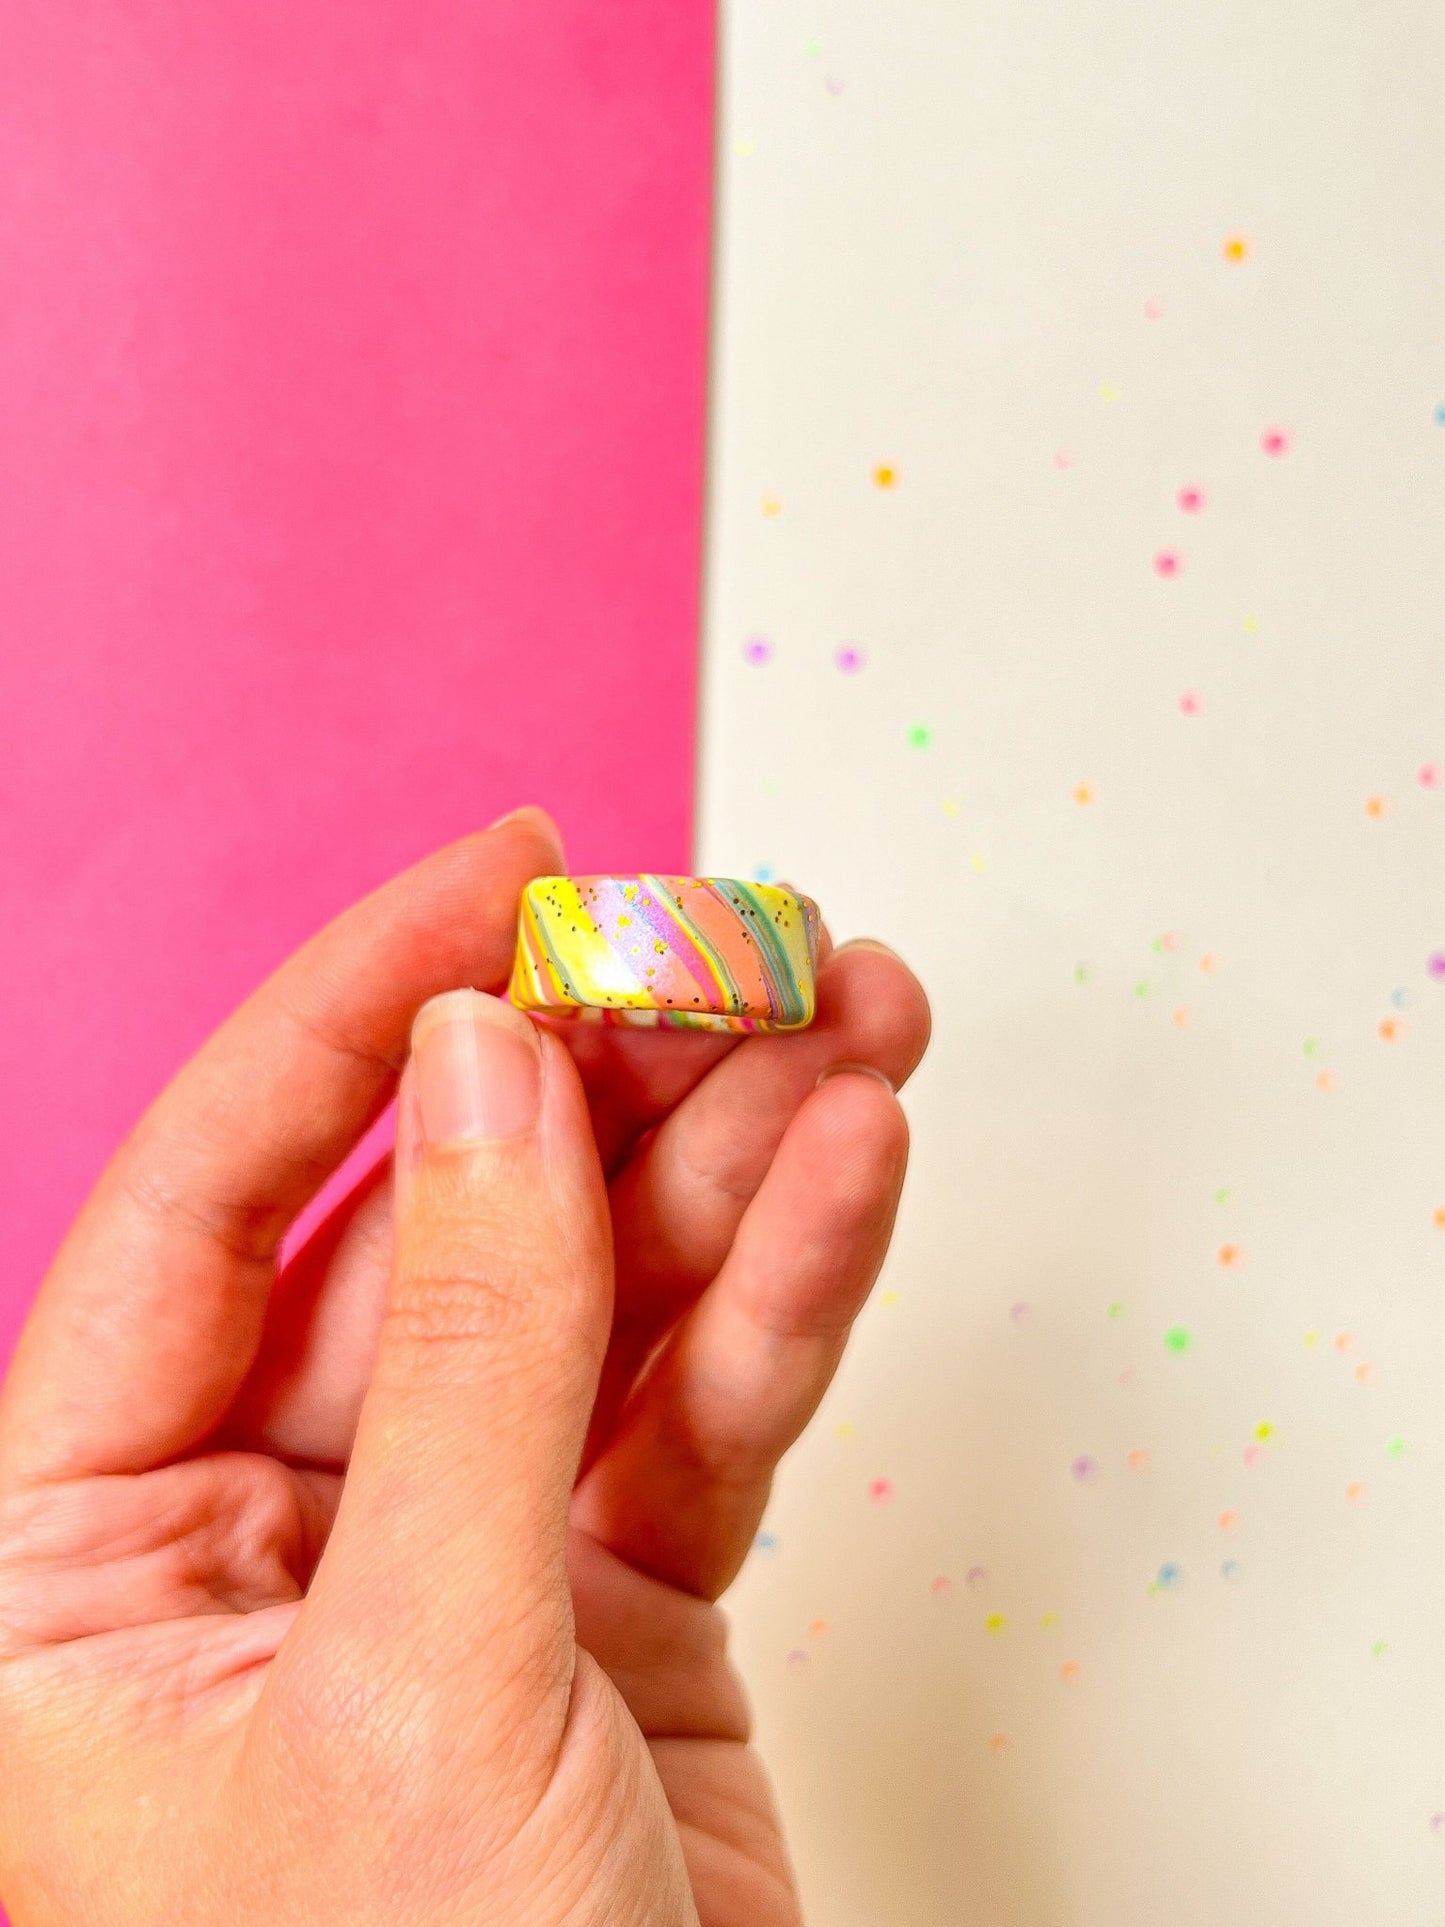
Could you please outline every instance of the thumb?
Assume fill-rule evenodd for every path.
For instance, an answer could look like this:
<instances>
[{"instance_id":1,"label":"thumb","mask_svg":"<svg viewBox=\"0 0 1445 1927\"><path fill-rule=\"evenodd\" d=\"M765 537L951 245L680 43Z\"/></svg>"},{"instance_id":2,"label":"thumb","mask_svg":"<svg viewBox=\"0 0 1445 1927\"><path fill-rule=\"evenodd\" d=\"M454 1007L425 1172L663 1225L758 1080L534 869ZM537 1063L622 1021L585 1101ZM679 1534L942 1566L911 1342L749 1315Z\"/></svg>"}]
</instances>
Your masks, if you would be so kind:
<instances>
[{"instance_id":1,"label":"thumb","mask_svg":"<svg viewBox=\"0 0 1445 1927\"><path fill-rule=\"evenodd\" d=\"M573 1662L573 1634L566 1566L567 1513L611 1322L612 1267L606 1194L583 1092L569 1053L510 1004L465 989L431 1000L415 1020L399 1114L396 1253L388 1303L338 1516L296 1632L303 1648L340 1630L348 1658L385 1700L387 1678L464 1722L483 1698L489 1727L513 1733L548 1702L564 1718Z\"/></svg>"}]
</instances>

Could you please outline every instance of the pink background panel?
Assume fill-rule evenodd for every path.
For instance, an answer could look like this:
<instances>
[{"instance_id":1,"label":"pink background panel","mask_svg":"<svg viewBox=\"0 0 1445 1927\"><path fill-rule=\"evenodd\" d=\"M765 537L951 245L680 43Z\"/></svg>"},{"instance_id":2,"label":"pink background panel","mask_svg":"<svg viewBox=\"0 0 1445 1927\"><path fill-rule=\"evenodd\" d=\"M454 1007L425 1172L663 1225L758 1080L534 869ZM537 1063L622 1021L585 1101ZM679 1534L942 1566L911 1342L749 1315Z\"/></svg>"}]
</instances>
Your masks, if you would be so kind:
<instances>
[{"instance_id":1,"label":"pink background panel","mask_svg":"<svg viewBox=\"0 0 1445 1927\"><path fill-rule=\"evenodd\" d=\"M414 857L526 800L546 801L562 821L576 867L684 868L689 836L704 401L712 67L712 8L698 0L427 0L212 0L188 7L147 0L6 0L0 80L0 432L6 479L0 527L0 1051L6 1256L0 1303L1 1357L49 1255L107 1153L159 1085L237 1000L319 922Z\"/></svg>"}]
</instances>

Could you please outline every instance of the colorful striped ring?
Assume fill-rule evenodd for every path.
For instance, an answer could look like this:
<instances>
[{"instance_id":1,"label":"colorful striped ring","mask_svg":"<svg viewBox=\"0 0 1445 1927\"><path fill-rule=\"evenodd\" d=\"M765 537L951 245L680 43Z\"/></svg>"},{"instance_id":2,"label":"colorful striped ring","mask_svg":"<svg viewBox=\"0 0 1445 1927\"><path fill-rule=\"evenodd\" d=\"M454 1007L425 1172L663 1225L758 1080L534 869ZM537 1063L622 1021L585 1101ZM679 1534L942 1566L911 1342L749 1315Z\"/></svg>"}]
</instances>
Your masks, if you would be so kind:
<instances>
[{"instance_id":1,"label":"colorful striped ring","mask_svg":"<svg viewBox=\"0 0 1445 1927\"><path fill-rule=\"evenodd\" d=\"M805 1028L816 1014L815 974L821 919L813 900L774 885L728 879L640 875L536 878L522 892L516 956L508 995L520 1009L610 1023L739 1031L780 1031Z\"/></svg>"}]
</instances>

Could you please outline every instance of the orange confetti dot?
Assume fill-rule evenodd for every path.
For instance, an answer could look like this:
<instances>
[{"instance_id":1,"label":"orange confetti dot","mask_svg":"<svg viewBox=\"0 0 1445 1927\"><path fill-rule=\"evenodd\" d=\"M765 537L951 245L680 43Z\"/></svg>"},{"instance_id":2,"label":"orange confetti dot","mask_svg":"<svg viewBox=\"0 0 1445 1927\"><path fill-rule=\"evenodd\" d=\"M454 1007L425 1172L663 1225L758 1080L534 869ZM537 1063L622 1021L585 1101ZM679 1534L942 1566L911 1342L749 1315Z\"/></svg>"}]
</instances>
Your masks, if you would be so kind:
<instances>
[{"instance_id":1,"label":"orange confetti dot","mask_svg":"<svg viewBox=\"0 0 1445 1927\"><path fill-rule=\"evenodd\" d=\"M1077 1662L1067 1661L1060 1666L1060 1679L1067 1684L1072 1684L1079 1678L1081 1670Z\"/></svg>"},{"instance_id":2,"label":"orange confetti dot","mask_svg":"<svg viewBox=\"0 0 1445 1927\"><path fill-rule=\"evenodd\" d=\"M1327 1093L1335 1089L1337 1081L1335 1073L1327 1070L1319 1073L1315 1079L1316 1087L1322 1092Z\"/></svg>"},{"instance_id":3,"label":"orange confetti dot","mask_svg":"<svg viewBox=\"0 0 1445 1927\"><path fill-rule=\"evenodd\" d=\"M825 1619L816 1619L808 1625L808 1633L813 1636L820 1636L826 1634L830 1629L830 1623Z\"/></svg>"},{"instance_id":4,"label":"orange confetti dot","mask_svg":"<svg viewBox=\"0 0 1445 1927\"><path fill-rule=\"evenodd\" d=\"M1172 1014L1172 1021L1175 1027L1181 1029L1186 1028L1191 1020L1191 1013L1187 1007L1179 1007Z\"/></svg>"},{"instance_id":5,"label":"orange confetti dot","mask_svg":"<svg viewBox=\"0 0 1445 1927\"><path fill-rule=\"evenodd\" d=\"M1384 817L1388 811L1388 803L1386 798L1380 795L1372 795L1366 800L1365 811L1368 817L1378 820Z\"/></svg>"},{"instance_id":6,"label":"orange confetti dot","mask_svg":"<svg viewBox=\"0 0 1445 1927\"><path fill-rule=\"evenodd\" d=\"M1009 1736L1001 1732L992 1734L989 1743L991 1751L997 1755L1006 1751L1010 1744Z\"/></svg>"},{"instance_id":7,"label":"orange confetti dot","mask_svg":"<svg viewBox=\"0 0 1445 1927\"><path fill-rule=\"evenodd\" d=\"M1246 237L1236 234L1226 238L1222 246L1222 252L1226 261L1237 264L1245 260L1250 253L1250 245Z\"/></svg>"},{"instance_id":8,"label":"orange confetti dot","mask_svg":"<svg viewBox=\"0 0 1445 1927\"><path fill-rule=\"evenodd\" d=\"M1217 958L1212 954L1207 953L1199 959L1199 969L1206 974L1214 974L1219 967Z\"/></svg>"},{"instance_id":9,"label":"orange confetti dot","mask_svg":"<svg viewBox=\"0 0 1445 1927\"><path fill-rule=\"evenodd\" d=\"M1140 1471L1148 1464L1148 1453L1140 1448L1135 1448L1128 1453L1126 1462L1131 1470Z\"/></svg>"},{"instance_id":10,"label":"orange confetti dot","mask_svg":"<svg viewBox=\"0 0 1445 1927\"><path fill-rule=\"evenodd\" d=\"M893 488L898 480L897 470L892 466L885 463L874 468L873 475L873 480L876 486L885 490Z\"/></svg>"},{"instance_id":11,"label":"orange confetti dot","mask_svg":"<svg viewBox=\"0 0 1445 1927\"><path fill-rule=\"evenodd\" d=\"M1389 1042L1397 1041L1403 1034L1403 1026L1398 1019L1386 1018L1379 1023L1378 1032L1382 1040Z\"/></svg>"},{"instance_id":12,"label":"orange confetti dot","mask_svg":"<svg viewBox=\"0 0 1445 1927\"><path fill-rule=\"evenodd\" d=\"M1355 1377L1357 1382L1363 1385L1368 1383L1373 1375L1373 1365L1368 1362L1363 1362L1355 1368Z\"/></svg>"},{"instance_id":13,"label":"orange confetti dot","mask_svg":"<svg viewBox=\"0 0 1445 1927\"><path fill-rule=\"evenodd\" d=\"M1232 1531L1238 1525L1239 1517L1237 1511L1229 1509L1219 1513L1217 1522L1219 1529L1226 1532Z\"/></svg>"},{"instance_id":14,"label":"orange confetti dot","mask_svg":"<svg viewBox=\"0 0 1445 1927\"><path fill-rule=\"evenodd\" d=\"M1079 806L1086 806L1092 804L1095 799L1095 792L1089 783L1081 783L1073 790L1073 799Z\"/></svg>"},{"instance_id":15,"label":"orange confetti dot","mask_svg":"<svg viewBox=\"0 0 1445 1927\"><path fill-rule=\"evenodd\" d=\"M1342 1331L1334 1338L1334 1346L1337 1352L1342 1355L1349 1350L1354 1341L1354 1335L1347 1331Z\"/></svg>"},{"instance_id":16,"label":"orange confetti dot","mask_svg":"<svg viewBox=\"0 0 1445 1927\"><path fill-rule=\"evenodd\" d=\"M1226 1243L1220 1247L1217 1255L1219 1264L1225 1268L1236 1268L1242 1263L1243 1255L1239 1247L1232 1243Z\"/></svg>"},{"instance_id":17,"label":"orange confetti dot","mask_svg":"<svg viewBox=\"0 0 1445 1927\"><path fill-rule=\"evenodd\" d=\"M1345 1487L1345 1495L1348 1502L1357 1503L1365 1494L1367 1489L1364 1483L1359 1481L1352 1481Z\"/></svg>"},{"instance_id":18,"label":"orange confetti dot","mask_svg":"<svg viewBox=\"0 0 1445 1927\"><path fill-rule=\"evenodd\" d=\"M1433 1223L1435 1227L1440 1230L1445 1231L1445 1206L1436 1208L1433 1214Z\"/></svg>"}]
</instances>

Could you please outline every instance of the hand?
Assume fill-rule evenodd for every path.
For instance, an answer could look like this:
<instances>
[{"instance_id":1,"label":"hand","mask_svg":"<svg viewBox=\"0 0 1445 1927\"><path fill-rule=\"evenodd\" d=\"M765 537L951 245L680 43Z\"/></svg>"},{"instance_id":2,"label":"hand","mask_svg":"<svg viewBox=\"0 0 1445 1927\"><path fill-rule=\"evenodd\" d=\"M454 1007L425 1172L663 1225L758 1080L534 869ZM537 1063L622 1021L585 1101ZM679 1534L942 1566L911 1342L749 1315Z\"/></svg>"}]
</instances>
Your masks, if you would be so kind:
<instances>
[{"instance_id":1,"label":"hand","mask_svg":"<svg viewBox=\"0 0 1445 1927\"><path fill-rule=\"evenodd\" d=\"M325 929L225 1024L146 1115L101 1178L42 1287L0 1400L0 1893L19 1927L503 1923L783 1927L799 1918L787 1857L715 1605L750 1546L776 1464L824 1392L887 1244L905 1160L906 1130L894 1093L927 1042L927 1005L909 972L881 946L845 945L822 963L818 1022L796 1036L733 1038L536 1025L491 996L438 993L504 982L523 881L563 866L549 819L528 810L409 871ZM394 1093L402 1067L395 1172L382 1168L276 1273L286 1228Z\"/></svg>"}]
</instances>

